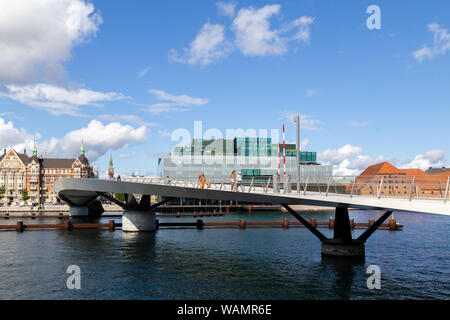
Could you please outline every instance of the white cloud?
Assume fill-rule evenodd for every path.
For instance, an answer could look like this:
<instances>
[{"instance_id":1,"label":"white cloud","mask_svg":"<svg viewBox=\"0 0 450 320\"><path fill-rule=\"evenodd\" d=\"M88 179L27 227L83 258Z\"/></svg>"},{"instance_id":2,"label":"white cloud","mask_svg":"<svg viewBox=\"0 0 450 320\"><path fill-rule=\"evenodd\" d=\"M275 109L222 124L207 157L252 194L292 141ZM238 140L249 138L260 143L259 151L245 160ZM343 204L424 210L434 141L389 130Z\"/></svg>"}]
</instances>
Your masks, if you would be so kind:
<instances>
[{"instance_id":1,"label":"white cloud","mask_svg":"<svg viewBox=\"0 0 450 320\"><path fill-rule=\"evenodd\" d=\"M176 49L170 49L168 58L170 62L186 63L192 65L208 65L229 55L233 50L237 49L247 56L283 55L288 52L288 42L295 40L309 42L310 38L310 26L316 18L303 16L289 23L284 23L282 28L272 28L269 20L273 17L280 15L281 6L277 4L269 5L259 8L252 6L245 8L241 8L235 16L235 4L219 2L217 4L220 14L231 17L236 16L232 22L231 29L235 35L235 39L228 41L225 36L225 25L207 23L203 26L188 48L184 48L184 55L180 56Z\"/></svg>"},{"instance_id":2,"label":"white cloud","mask_svg":"<svg viewBox=\"0 0 450 320\"><path fill-rule=\"evenodd\" d=\"M421 154L417 155L412 161L408 162L401 166L401 168L418 168L425 171L430 167L441 167L445 165L446 158L444 150L432 150L425 153L425 155Z\"/></svg>"},{"instance_id":3,"label":"white cloud","mask_svg":"<svg viewBox=\"0 0 450 320\"><path fill-rule=\"evenodd\" d=\"M244 8L240 9L232 24L232 28L236 36L236 43L237 45L244 55L250 55L261 56L269 54L281 55L287 52L287 39L280 36L280 31L270 29L270 24L269 19L273 16L279 14L281 7L280 5L267 5L259 9L252 7Z\"/></svg>"},{"instance_id":4,"label":"white cloud","mask_svg":"<svg viewBox=\"0 0 450 320\"><path fill-rule=\"evenodd\" d=\"M363 121L351 120L347 122L347 125L353 127L364 127L368 125L368 122Z\"/></svg>"},{"instance_id":5,"label":"white cloud","mask_svg":"<svg viewBox=\"0 0 450 320\"><path fill-rule=\"evenodd\" d=\"M358 175L369 166L380 162L384 161L383 156L372 157L362 154L363 150L361 147L348 144L338 149L328 149L323 152L319 154L319 162L329 165L333 165L333 174L337 176L354 176Z\"/></svg>"},{"instance_id":6,"label":"white cloud","mask_svg":"<svg viewBox=\"0 0 450 320\"><path fill-rule=\"evenodd\" d=\"M157 126L158 124L151 122L146 121L141 118L141 117L134 115L113 114L102 114L100 115L96 115L95 117L99 119L111 121L123 121L136 124L138 125L151 126Z\"/></svg>"},{"instance_id":7,"label":"white cloud","mask_svg":"<svg viewBox=\"0 0 450 320\"><path fill-rule=\"evenodd\" d=\"M186 95L172 95L161 90L154 89L150 89L149 92L155 96L157 100L165 101L164 102L152 105L147 108L147 111L151 113L158 113L174 111L186 111L190 109L188 107L194 106L203 105L208 103L208 99L201 98L197 98Z\"/></svg>"},{"instance_id":8,"label":"white cloud","mask_svg":"<svg viewBox=\"0 0 450 320\"><path fill-rule=\"evenodd\" d=\"M6 0L0 0L0 84L29 84L41 79L52 80L61 78L64 74L64 68L62 64L70 59L73 47L86 41L97 33L99 26L102 22L102 18L91 3L81 0L16 0L12 1Z\"/></svg>"},{"instance_id":9,"label":"white cloud","mask_svg":"<svg viewBox=\"0 0 450 320\"><path fill-rule=\"evenodd\" d=\"M232 18L235 14L235 10L236 4L234 3L227 3L220 1L216 3L217 6L220 14L224 16L227 16Z\"/></svg>"},{"instance_id":10,"label":"white cloud","mask_svg":"<svg viewBox=\"0 0 450 320\"><path fill-rule=\"evenodd\" d=\"M417 50L412 53L413 57L420 62L426 59L431 59L437 55L441 55L446 53L450 48L450 35L447 29L442 28L438 23L434 23L427 26L428 30L433 33L433 47L425 46Z\"/></svg>"},{"instance_id":11,"label":"white cloud","mask_svg":"<svg viewBox=\"0 0 450 320\"><path fill-rule=\"evenodd\" d=\"M162 138L167 137L171 137L171 132L170 132L167 130L158 130L157 132L160 137Z\"/></svg>"},{"instance_id":12,"label":"white cloud","mask_svg":"<svg viewBox=\"0 0 450 320\"><path fill-rule=\"evenodd\" d=\"M311 89L307 89L306 92L306 96L308 97L312 97L316 96L319 92L317 90Z\"/></svg>"},{"instance_id":13,"label":"white cloud","mask_svg":"<svg viewBox=\"0 0 450 320\"><path fill-rule=\"evenodd\" d=\"M212 24L208 23L204 24L194 40L190 44L189 48L184 48L184 57L179 57L178 53L175 49L171 49L169 53L169 61L171 62L186 63L192 65L208 65L228 55L231 50L225 39L225 35L224 26L219 24Z\"/></svg>"},{"instance_id":14,"label":"white cloud","mask_svg":"<svg viewBox=\"0 0 450 320\"><path fill-rule=\"evenodd\" d=\"M24 86L12 85L7 85L4 92L0 91L0 97L3 96L20 102L20 103L45 110L54 115L59 115L63 114L72 115L78 115L78 110L80 106L90 105L94 105L99 102L120 100L126 98L125 96L120 93L112 92L103 93L85 89L68 89L52 85L40 83L42 84L37 84Z\"/></svg>"},{"instance_id":15,"label":"white cloud","mask_svg":"<svg viewBox=\"0 0 450 320\"><path fill-rule=\"evenodd\" d=\"M83 138L87 158L91 161L95 161L109 150L115 150L120 149L131 143L145 143L147 136L147 128L143 126L136 128L116 122L112 122L106 125L97 120L92 120L86 127L68 132L64 137L60 138L53 137L50 139L38 144L38 152L47 157L73 157L78 155L81 142Z\"/></svg>"},{"instance_id":16,"label":"white cloud","mask_svg":"<svg viewBox=\"0 0 450 320\"><path fill-rule=\"evenodd\" d=\"M123 159L130 158L134 157L136 154L136 153L134 150L133 152L127 153L119 154L119 158Z\"/></svg>"},{"instance_id":17,"label":"white cloud","mask_svg":"<svg viewBox=\"0 0 450 320\"><path fill-rule=\"evenodd\" d=\"M298 28L297 32L296 33L293 37L293 39L302 41L309 42L310 38L310 25L314 22L315 18L306 16L303 16L299 18L292 22L292 26Z\"/></svg>"},{"instance_id":18,"label":"white cloud","mask_svg":"<svg viewBox=\"0 0 450 320\"><path fill-rule=\"evenodd\" d=\"M4 148L13 148L17 151L22 152L24 148L31 149L34 144L34 140L38 140L42 136L38 133L34 134L29 133L26 129L20 128L16 128L12 121L6 121L2 118L0 118L0 147L2 153Z\"/></svg>"},{"instance_id":19,"label":"white cloud","mask_svg":"<svg viewBox=\"0 0 450 320\"><path fill-rule=\"evenodd\" d=\"M304 114L300 114L296 112L287 110L284 110L280 112L281 116L281 118L289 122L294 122L294 116L299 115L300 117L300 125L301 129L312 130L317 130L318 126L321 122L322 121L316 119L312 119L311 116Z\"/></svg>"},{"instance_id":20,"label":"white cloud","mask_svg":"<svg viewBox=\"0 0 450 320\"><path fill-rule=\"evenodd\" d=\"M143 69L138 72L138 76L140 77L144 77L148 72L151 68L149 67L147 67Z\"/></svg>"}]
</instances>

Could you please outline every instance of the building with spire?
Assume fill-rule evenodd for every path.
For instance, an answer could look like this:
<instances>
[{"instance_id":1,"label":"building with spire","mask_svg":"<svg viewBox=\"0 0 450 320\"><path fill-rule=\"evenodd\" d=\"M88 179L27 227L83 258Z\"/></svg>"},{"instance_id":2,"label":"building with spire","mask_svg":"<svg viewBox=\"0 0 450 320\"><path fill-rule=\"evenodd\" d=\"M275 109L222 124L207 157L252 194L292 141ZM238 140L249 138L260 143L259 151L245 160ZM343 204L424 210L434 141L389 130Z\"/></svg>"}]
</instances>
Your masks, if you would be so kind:
<instances>
[{"instance_id":1,"label":"building with spire","mask_svg":"<svg viewBox=\"0 0 450 320\"><path fill-rule=\"evenodd\" d=\"M108 177L109 179L113 179L114 177L114 167L112 158L112 154L110 154L110 157L108 169Z\"/></svg>"},{"instance_id":2,"label":"building with spire","mask_svg":"<svg viewBox=\"0 0 450 320\"><path fill-rule=\"evenodd\" d=\"M25 189L28 194L29 198L28 202L35 203L56 203L60 202L56 194L53 189L53 183L60 178L93 178L93 169L85 155L85 150L83 142L80 148L80 155L76 158L48 158L38 157L38 153L35 143L32 150L32 155L28 156L25 151L20 153L13 149L4 149L3 155L0 155L0 188L4 188L4 196L0 199L0 203L7 204L16 204L23 201L22 200Z\"/></svg>"}]
</instances>

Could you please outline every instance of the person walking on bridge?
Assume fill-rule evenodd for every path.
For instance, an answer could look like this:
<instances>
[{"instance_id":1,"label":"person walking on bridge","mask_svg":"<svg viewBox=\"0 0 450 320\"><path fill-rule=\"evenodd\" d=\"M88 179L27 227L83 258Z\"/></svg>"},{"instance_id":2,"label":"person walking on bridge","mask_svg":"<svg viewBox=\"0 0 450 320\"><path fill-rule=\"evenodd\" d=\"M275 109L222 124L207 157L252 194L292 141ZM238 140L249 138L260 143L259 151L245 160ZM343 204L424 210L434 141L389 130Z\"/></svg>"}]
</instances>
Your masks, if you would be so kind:
<instances>
[{"instance_id":1,"label":"person walking on bridge","mask_svg":"<svg viewBox=\"0 0 450 320\"><path fill-rule=\"evenodd\" d=\"M237 181L236 172L234 169L231 174L231 191L235 191L237 185Z\"/></svg>"},{"instance_id":2,"label":"person walking on bridge","mask_svg":"<svg viewBox=\"0 0 450 320\"><path fill-rule=\"evenodd\" d=\"M241 172L239 172L237 178L237 190L243 192L244 192L244 191L242 183L242 176Z\"/></svg>"},{"instance_id":3,"label":"person walking on bridge","mask_svg":"<svg viewBox=\"0 0 450 320\"><path fill-rule=\"evenodd\" d=\"M202 171L199 177L200 187L202 189L204 188L206 181L206 179L203 171Z\"/></svg>"}]
</instances>

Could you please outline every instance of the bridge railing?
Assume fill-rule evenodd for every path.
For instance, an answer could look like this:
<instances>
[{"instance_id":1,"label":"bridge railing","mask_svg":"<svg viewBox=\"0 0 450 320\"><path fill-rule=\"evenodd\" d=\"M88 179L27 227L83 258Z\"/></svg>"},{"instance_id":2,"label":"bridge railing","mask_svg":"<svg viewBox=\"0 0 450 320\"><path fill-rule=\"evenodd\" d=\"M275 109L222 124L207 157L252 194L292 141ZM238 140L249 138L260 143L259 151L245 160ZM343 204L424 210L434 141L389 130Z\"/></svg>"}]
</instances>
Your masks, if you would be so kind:
<instances>
[{"instance_id":1,"label":"bridge railing","mask_svg":"<svg viewBox=\"0 0 450 320\"><path fill-rule=\"evenodd\" d=\"M318 194L326 197L334 195L361 196L381 198L426 199L440 200L447 202L450 197L450 175L425 175L409 176L405 175L351 176L334 176L330 177L312 176L301 177L298 191L295 177L281 176L268 177L264 180L252 178L244 180L240 185L231 183L231 178L225 179L207 179L203 186L198 179L173 179L149 177L129 177L122 179L124 181L153 184L170 185L184 187L209 189L238 192L249 192L273 194L290 194L297 193L301 195L312 194Z\"/></svg>"}]
</instances>

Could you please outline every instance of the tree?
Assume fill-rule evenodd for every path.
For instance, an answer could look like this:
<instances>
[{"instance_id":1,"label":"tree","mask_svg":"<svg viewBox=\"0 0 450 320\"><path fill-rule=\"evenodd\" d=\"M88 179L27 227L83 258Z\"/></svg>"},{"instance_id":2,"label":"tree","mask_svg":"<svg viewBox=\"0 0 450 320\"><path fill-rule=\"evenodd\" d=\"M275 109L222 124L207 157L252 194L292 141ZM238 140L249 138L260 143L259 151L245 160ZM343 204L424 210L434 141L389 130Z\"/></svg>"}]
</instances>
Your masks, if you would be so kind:
<instances>
[{"instance_id":1,"label":"tree","mask_svg":"<svg viewBox=\"0 0 450 320\"><path fill-rule=\"evenodd\" d=\"M30 198L28 194L28 191L26 189L22 189L21 192L22 197L22 201L28 201Z\"/></svg>"},{"instance_id":2,"label":"tree","mask_svg":"<svg viewBox=\"0 0 450 320\"><path fill-rule=\"evenodd\" d=\"M115 193L115 196L114 194L115 199L116 199L123 202L125 201L125 197L124 193Z\"/></svg>"},{"instance_id":3,"label":"tree","mask_svg":"<svg viewBox=\"0 0 450 320\"><path fill-rule=\"evenodd\" d=\"M2 200L5 194L5 188L4 187L0 187L0 200Z\"/></svg>"}]
</instances>

